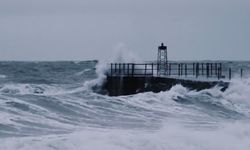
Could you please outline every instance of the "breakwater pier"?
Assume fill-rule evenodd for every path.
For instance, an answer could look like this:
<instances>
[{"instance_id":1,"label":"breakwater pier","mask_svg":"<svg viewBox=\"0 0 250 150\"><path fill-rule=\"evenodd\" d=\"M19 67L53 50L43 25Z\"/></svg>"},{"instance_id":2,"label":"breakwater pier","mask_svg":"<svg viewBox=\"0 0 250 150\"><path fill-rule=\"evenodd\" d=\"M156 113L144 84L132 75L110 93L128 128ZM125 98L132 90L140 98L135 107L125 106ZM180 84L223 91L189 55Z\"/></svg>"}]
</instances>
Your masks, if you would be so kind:
<instances>
[{"instance_id":1,"label":"breakwater pier","mask_svg":"<svg viewBox=\"0 0 250 150\"><path fill-rule=\"evenodd\" d=\"M158 49L158 58L156 63L113 63L109 64L109 69L107 73L107 80L103 86L106 90L110 96L129 95L144 92L150 91L155 92L165 91L171 89L175 85L180 84L185 87L191 90L201 90L211 88L215 86L220 86L223 92L228 86L232 77L233 70L229 67L225 67L223 63L219 62L204 61L200 62L175 62L167 60L167 47L162 44ZM244 76L243 75L243 69L238 69L240 77Z\"/></svg>"}]
</instances>

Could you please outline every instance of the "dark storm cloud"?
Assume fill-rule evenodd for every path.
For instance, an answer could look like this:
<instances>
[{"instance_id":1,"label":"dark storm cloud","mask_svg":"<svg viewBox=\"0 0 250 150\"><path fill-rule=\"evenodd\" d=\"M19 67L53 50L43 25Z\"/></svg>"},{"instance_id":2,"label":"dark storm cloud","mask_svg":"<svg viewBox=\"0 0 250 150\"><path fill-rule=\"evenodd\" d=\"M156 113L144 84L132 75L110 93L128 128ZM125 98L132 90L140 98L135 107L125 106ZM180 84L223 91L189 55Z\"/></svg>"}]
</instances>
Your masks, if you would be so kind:
<instances>
[{"instance_id":1,"label":"dark storm cloud","mask_svg":"<svg viewBox=\"0 0 250 150\"><path fill-rule=\"evenodd\" d=\"M246 0L205 0L134 0L21 0L2 0L0 7L0 59L35 60L82 59L105 59L109 58L115 46L119 43L125 43L125 45L139 55L144 59L155 59L156 51L156 47L161 41L168 42L170 58L173 59L250 59L249 43L250 35L250 2Z\"/></svg>"}]
</instances>

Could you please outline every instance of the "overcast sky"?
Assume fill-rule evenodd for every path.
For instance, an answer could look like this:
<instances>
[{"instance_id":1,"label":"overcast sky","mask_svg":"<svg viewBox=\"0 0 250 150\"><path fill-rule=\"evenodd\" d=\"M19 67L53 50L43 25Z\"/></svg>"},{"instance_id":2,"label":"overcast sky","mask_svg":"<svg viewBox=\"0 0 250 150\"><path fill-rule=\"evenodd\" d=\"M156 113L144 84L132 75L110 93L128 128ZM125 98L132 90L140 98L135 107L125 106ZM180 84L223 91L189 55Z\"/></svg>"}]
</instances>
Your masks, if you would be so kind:
<instances>
[{"instance_id":1,"label":"overcast sky","mask_svg":"<svg viewBox=\"0 0 250 150\"><path fill-rule=\"evenodd\" d=\"M162 42L167 43L169 52L169 59L176 60L206 60L210 59L215 60L221 59L228 60L250 60L250 0L0 0L0 60L83 60L98 59L105 60L111 57L113 52L122 43L125 50L131 51L137 55L142 59L148 60L152 60L156 59L157 51L157 46Z\"/></svg>"}]
</instances>

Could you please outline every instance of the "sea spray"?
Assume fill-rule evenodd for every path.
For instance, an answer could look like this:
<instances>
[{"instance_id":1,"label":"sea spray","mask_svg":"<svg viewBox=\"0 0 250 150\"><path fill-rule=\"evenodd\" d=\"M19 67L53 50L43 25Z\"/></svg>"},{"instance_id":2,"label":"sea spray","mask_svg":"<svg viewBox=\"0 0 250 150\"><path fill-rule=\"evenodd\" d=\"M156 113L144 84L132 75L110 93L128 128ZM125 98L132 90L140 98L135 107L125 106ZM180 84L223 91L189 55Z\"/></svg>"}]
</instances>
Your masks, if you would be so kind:
<instances>
[{"instance_id":1,"label":"sea spray","mask_svg":"<svg viewBox=\"0 0 250 150\"><path fill-rule=\"evenodd\" d=\"M97 79L91 80L92 81L87 81L84 83L84 87L89 90L94 89L95 91L100 93L101 92L100 89L106 79L106 74L109 73L110 69L109 63L137 63L141 62L141 59L132 52L126 48L125 44L121 43L119 43L114 47L114 51L112 56L110 60L104 61L98 61L96 68Z\"/></svg>"},{"instance_id":2,"label":"sea spray","mask_svg":"<svg viewBox=\"0 0 250 150\"><path fill-rule=\"evenodd\" d=\"M84 83L84 87L88 90L92 90L93 89L97 90L101 88L106 79L106 74L108 70L108 66L107 64L102 62L98 62L96 66L96 70L97 78L89 81L87 81Z\"/></svg>"},{"instance_id":3,"label":"sea spray","mask_svg":"<svg viewBox=\"0 0 250 150\"><path fill-rule=\"evenodd\" d=\"M143 62L141 58L139 57L133 52L126 47L124 43L120 43L118 44L114 47L114 48L112 57L111 62L116 63L138 63Z\"/></svg>"}]
</instances>

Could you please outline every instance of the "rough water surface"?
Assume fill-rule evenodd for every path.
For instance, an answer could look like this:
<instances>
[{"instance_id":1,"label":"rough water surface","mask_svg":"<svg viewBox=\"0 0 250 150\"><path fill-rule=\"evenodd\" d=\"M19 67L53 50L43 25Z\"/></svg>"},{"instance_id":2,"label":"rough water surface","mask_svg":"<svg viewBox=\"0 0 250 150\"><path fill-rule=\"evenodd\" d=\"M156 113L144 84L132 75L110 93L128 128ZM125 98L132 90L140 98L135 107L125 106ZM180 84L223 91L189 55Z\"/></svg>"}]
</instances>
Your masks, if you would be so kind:
<instances>
[{"instance_id":1,"label":"rough water surface","mask_svg":"<svg viewBox=\"0 0 250 150\"><path fill-rule=\"evenodd\" d=\"M249 150L250 146L250 79L245 76L244 79L234 79L227 90L222 93L219 88L214 88L201 91L191 91L179 85L174 86L170 91L155 93L150 92L127 96L111 97L93 92L85 83L97 79L96 68L96 61L84 61L80 62L0 62L0 149L7 150L109 150L186 150ZM249 71L250 62L226 62L226 65L231 65L237 69L243 66L245 75Z\"/></svg>"}]
</instances>

